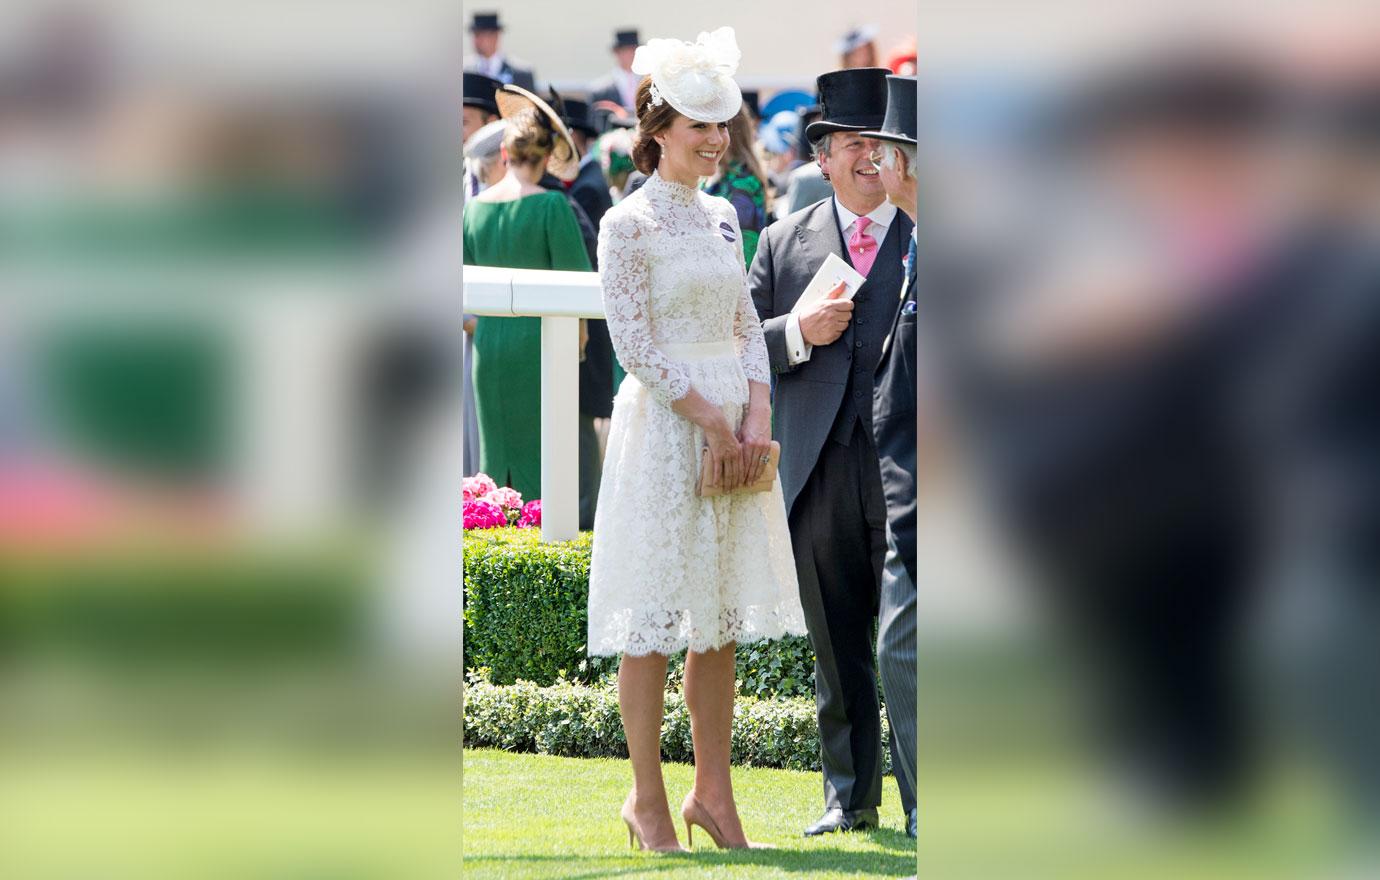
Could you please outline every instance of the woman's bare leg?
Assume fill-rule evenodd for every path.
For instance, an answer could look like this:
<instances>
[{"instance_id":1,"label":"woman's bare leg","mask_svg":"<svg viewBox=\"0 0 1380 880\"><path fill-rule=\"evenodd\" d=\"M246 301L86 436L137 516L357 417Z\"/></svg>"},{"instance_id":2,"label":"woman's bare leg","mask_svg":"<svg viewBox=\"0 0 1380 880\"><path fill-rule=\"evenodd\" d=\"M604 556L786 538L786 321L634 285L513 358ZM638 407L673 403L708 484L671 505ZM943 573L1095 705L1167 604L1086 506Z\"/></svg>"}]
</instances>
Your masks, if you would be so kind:
<instances>
[{"instance_id":1,"label":"woman's bare leg","mask_svg":"<svg viewBox=\"0 0 1380 880\"><path fill-rule=\"evenodd\" d=\"M710 814L729 845L742 845L746 843L734 800L730 772L731 730L735 692L735 643L730 643L713 652L688 652L685 668L684 689L686 704L690 711L695 762L694 798Z\"/></svg>"},{"instance_id":2,"label":"woman's bare leg","mask_svg":"<svg viewBox=\"0 0 1380 880\"><path fill-rule=\"evenodd\" d=\"M618 679L620 709L633 772L633 788L624 807L633 814L644 846L655 849L676 848L679 844L669 810L660 759L660 736L663 718L667 660L665 655L630 656L625 654L621 660Z\"/></svg>"}]
</instances>

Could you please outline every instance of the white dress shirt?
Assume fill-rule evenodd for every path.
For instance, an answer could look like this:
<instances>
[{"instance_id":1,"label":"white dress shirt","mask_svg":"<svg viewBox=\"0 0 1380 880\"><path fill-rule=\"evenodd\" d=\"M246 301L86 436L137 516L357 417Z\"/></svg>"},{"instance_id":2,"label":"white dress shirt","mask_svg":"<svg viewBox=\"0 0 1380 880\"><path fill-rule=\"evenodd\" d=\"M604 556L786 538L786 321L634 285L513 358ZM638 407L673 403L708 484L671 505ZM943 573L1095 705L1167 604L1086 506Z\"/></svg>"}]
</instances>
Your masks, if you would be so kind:
<instances>
[{"instance_id":1,"label":"white dress shirt","mask_svg":"<svg viewBox=\"0 0 1380 880\"><path fill-rule=\"evenodd\" d=\"M626 71L619 67L614 70L614 81L619 91L622 105L629 110L635 110L636 91L643 77L630 71Z\"/></svg>"},{"instance_id":2,"label":"white dress shirt","mask_svg":"<svg viewBox=\"0 0 1380 880\"><path fill-rule=\"evenodd\" d=\"M500 74L504 63L504 55L500 52L496 52L488 57L476 55L471 57L471 70L501 80Z\"/></svg>"},{"instance_id":3,"label":"white dress shirt","mask_svg":"<svg viewBox=\"0 0 1380 880\"><path fill-rule=\"evenodd\" d=\"M785 332L788 364L794 365L810 360L813 346L805 342L797 313L788 316ZM866 232L875 239L879 249L889 228L894 219L898 208L888 200L884 200L879 206L865 216L871 221ZM852 236L859 216L844 206L835 195L833 200L845 246Z\"/></svg>"}]
</instances>

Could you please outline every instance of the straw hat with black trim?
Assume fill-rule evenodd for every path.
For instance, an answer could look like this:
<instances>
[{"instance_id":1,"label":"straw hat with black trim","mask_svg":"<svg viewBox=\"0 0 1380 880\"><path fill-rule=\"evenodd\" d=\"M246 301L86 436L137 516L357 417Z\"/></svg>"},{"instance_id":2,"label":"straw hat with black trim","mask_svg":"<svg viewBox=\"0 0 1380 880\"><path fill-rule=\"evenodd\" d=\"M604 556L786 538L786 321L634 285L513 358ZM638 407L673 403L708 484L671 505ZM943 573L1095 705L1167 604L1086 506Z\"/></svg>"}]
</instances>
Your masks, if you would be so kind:
<instances>
[{"instance_id":1,"label":"straw hat with black trim","mask_svg":"<svg viewBox=\"0 0 1380 880\"><path fill-rule=\"evenodd\" d=\"M536 95L516 85L506 84L495 94L501 116L506 119L529 107L535 107L547 120L556 136L554 145L547 164L547 170L562 181L572 181L578 174L580 157L568 128L552 107Z\"/></svg>"}]
</instances>

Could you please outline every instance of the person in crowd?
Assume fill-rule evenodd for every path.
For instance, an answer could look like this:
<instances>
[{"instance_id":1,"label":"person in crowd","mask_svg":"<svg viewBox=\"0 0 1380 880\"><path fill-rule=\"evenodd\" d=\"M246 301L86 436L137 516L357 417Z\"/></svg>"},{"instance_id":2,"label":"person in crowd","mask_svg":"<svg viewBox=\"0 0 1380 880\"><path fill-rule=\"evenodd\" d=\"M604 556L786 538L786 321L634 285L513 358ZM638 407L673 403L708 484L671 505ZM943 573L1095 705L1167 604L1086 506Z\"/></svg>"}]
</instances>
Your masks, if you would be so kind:
<instances>
[{"instance_id":1,"label":"person in crowd","mask_svg":"<svg viewBox=\"0 0 1380 880\"><path fill-rule=\"evenodd\" d=\"M805 831L806 836L876 827L882 790L881 722L872 642L886 542L886 504L872 431L874 368L899 304L903 257L914 224L887 199L879 173L868 159L880 142L861 133L881 127L887 106L887 69L871 68L824 73L817 80L823 112L806 130L833 195L770 225L761 239L748 277L775 377L775 434L782 443L781 472L802 599L814 651L825 803L825 814ZM838 298L841 288L799 312L792 311L807 285L831 254L847 262L866 279L852 299Z\"/></svg>"},{"instance_id":2,"label":"person in crowd","mask_svg":"<svg viewBox=\"0 0 1380 880\"><path fill-rule=\"evenodd\" d=\"M502 150L508 166L504 178L465 203L462 226L464 264L518 268L584 270L591 268L575 216L565 195L548 191L538 184L549 166L559 174L573 178L577 162L574 144L556 113L536 96L508 85L496 97L507 125ZM474 334L473 378L481 439L481 469L501 484L516 488L526 499L539 498L541 485L540 438L540 318L530 317L506 318L479 316Z\"/></svg>"},{"instance_id":3,"label":"person in crowd","mask_svg":"<svg viewBox=\"0 0 1380 880\"><path fill-rule=\"evenodd\" d=\"M1373 41L1360 30L1327 38L1325 54L1275 62L1294 100L1290 112L1298 182L1296 218L1267 272L1268 288L1245 317L1255 328L1249 390L1237 396L1252 401L1243 435L1253 439L1268 539L1263 565L1265 643L1271 646L1268 675L1281 706L1335 790L1346 814L1347 860L1358 860L1357 875L1373 875L1380 853L1374 848L1380 834L1380 687L1380 555L1375 538L1380 532L1380 482L1375 479L1380 438L1380 399L1373 377L1380 373L1380 234L1375 205L1380 203L1380 80Z\"/></svg>"},{"instance_id":4,"label":"person in crowd","mask_svg":"<svg viewBox=\"0 0 1380 880\"><path fill-rule=\"evenodd\" d=\"M885 65L896 75L916 75L918 67L917 43L914 36L908 36L898 44L888 57Z\"/></svg>"},{"instance_id":5,"label":"person in crowd","mask_svg":"<svg viewBox=\"0 0 1380 880\"><path fill-rule=\"evenodd\" d=\"M476 195L501 180L506 175L506 164L502 151L506 123L500 118L483 126L465 141L464 150L465 197Z\"/></svg>"},{"instance_id":6,"label":"person in crowd","mask_svg":"<svg viewBox=\"0 0 1380 880\"><path fill-rule=\"evenodd\" d=\"M500 47L503 26L496 12L475 12L470 28L475 55L466 58L465 69L485 74L505 84L514 84L532 91L536 90L536 78L534 72L514 59L507 58Z\"/></svg>"},{"instance_id":7,"label":"person in crowd","mask_svg":"<svg viewBox=\"0 0 1380 880\"><path fill-rule=\"evenodd\" d=\"M743 105L748 117L752 129L754 132L761 121L760 93L756 90L743 90Z\"/></svg>"},{"instance_id":8,"label":"person in crowd","mask_svg":"<svg viewBox=\"0 0 1380 880\"><path fill-rule=\"evenodd\" d=\"M779 201L785 194L791 168L796 166L797 150L798 114L790 110L781 110L760 126L758 143L762 150L773 201ZM778 204L776 210L781 210Z\"/></svg>"},{"instance_id":9,"label":"person in crowd","mask_svg":"<svg viewBox=\"0 0 1380 880\"><path fill-rule=\"evenodd\" d=\"M495 96L496 92L504 84L498 80L483 74L469 71L463 73L462 114L462 143L467 142L481 127L498 119L499 111Z\"/></svg>"},{"instance_id":10,"label":"person in crowd","mask_svg":"<svg viewBox=\"0 0 1380 880\"><path fill-rule=\"evenodd\" d=\"M730 136L728 149L718 171L706 184L706 193L727 199L736 211L743 236L743 247L746 265L750 265L756 250L758 238L769 221L771 202L768 178L757 155L752 120L745 107L729 122Z\"/></svg>"},{"instance_id":11,"label":"person in crowd","mask_svg":"<svg viewBox=\"0 0 1380 880\"><path fill-rule=\"evenodd\" d=\"M850 30L835 43L835 52L840 58L839 69L853 69L877 67L878 55L875 41L879 30L875 24L867 24Z\"/></svg>"},{"instance_id":12,"label":"person in crowd","mask_svg":"<svg viewBox=\"0 0 1380 880\"><path fill-rule=\"evenodd\" d=\"M799 122L798 149L802 154L798 164L789 172L785 194L778 209L778 216L784 217L832 195L833 190L824 176L816 157L808 155L809 137L805 134L810 125L819 118L820 110L819 105L810 105L799 109Z\"/></svg>"},{"instance_id":13,"label":"person in crowd","mask_svg":"<svg viewBox=\"0 0 1380 880\"><path fill-rule=\"evenodd\" d=\"M621 810L631 840L651 850L680 851L659 762L668 655L687 650L684 679L694 750L694 785L680 807L690 845L697 825L721 848L749 847L736 806L730 772L736 643L805 633L779 479L765 492L737 492L769 473L771 437L770 371L766 347L745 282L740 231L732 205L699 191L700 179L714 173L729 145L729 121L739 112L742 97L731 75L741 57L731 28L721 28L691 44L661 39L638 49L632 69L646 76L637 93L638 133L633 155L647 183L606 213L600 234L600 272L609 326L619 358L628 371L615 405L595 528L590 570L588 647L591 655L622 655L618 688L634 784ZM701 495L696 488L702 471L723 494ZM673 62L676 55L694 61L691 71Z\"/></svg>"},{"instance_id":14,"label":"person in crowd","mask_svg":"<svg viewBox=\"0 0 1380 880\"><path fill-rule=\"evenodd\" d=\"M473 196L501 181L507 175L507 165L503 153L503 143L507 125L506 120L498 119L479 129L464 143L465 182L465 198ZM462 318L464 335L464 371L462 393L464 444L463 467L466 476L480 472L481 442L474 393L472 368L473 356L473 335L477 327L478 316L464 314Z\"/></svg>"},{"instance_id":15,"label":"person in crowd","mask_svg":"<svg viewBox=\"0 0 1380 880\"><path fill-rule=\"evenodd\" d=\"M611 51L616 60L616 66L611 73L592 84L589 90L591 105L603 101L613 102L630 113L635 111L636 92L642 78L632 71L633 58L639 45L639 38L637 29L625 29L616 31Z\"/></svg>"},{"instance_id":16,"label":"person in crowd","mask_svg":"<svg viewBox=\"0 0 1380 880\"><path fill-rule=\"evenodd\" d=\"M632 159L632 133L626 128L614 128L601 135L598 142L599 147L598 152L603 173L606 180L612 203L616 203L621 200L629 176L635 169Z\"/></svg>"},{"instance_id":17,"label":"person in crowd","mask_svg":"<svg viewBox=\"0 0 1380 880\"><path fill-rule=\"evenodd\" d=\"M597 231L604 214L612 205L609 185L602 170L599 150L594 148L600 135L594 123L590 106L586 102L576 99L563 99L563 118L581 155L578 175L569 188L569 192L585 211Z\"/></svg>"},{"instance_id":18,"label":"person in crowd","mask_svg":"<svg viewBox=\"0 0 1380 880\"><path fill-rule=\"evenodd\" d=\"M887 508L886 549L882 578L877 653L889 721L895 744L894 773L907 781L900 785L909 836L917 837L917 813L915 794L917 715L916 621L917 591L917 404L916 277L918 189L918 85L915 77L889 76L886 118L879 130L862 132L881 143L870 159L879 172L888 200L910 219L912 227L896 314L882 350L874 381L872 422Z\"/></svg>"}]
</instances>

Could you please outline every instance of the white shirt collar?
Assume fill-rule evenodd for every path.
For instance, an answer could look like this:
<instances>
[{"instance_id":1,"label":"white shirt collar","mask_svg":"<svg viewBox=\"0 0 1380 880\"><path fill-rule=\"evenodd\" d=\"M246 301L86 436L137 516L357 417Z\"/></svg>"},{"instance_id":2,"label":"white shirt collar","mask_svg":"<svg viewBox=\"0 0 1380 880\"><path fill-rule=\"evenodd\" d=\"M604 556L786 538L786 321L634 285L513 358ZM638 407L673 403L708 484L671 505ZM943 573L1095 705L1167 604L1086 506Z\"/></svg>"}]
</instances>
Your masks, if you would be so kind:
<instances>
[{"instance_id":1,"label":"white shirt collar","mask_svg":"<svg viewBox=\"0 0 1380 880\"><path fill-rule=\"evenodd\" d=\"M887 230L895 218L897 207L888 200L884 200L878 207L866 215L871 222L868 233L878 241L879 245ZM846 238L849 234L849 230L859 217L843 205L835 194L833 198L840 225L840 230Z\"/></svg>"}]
</instances>

